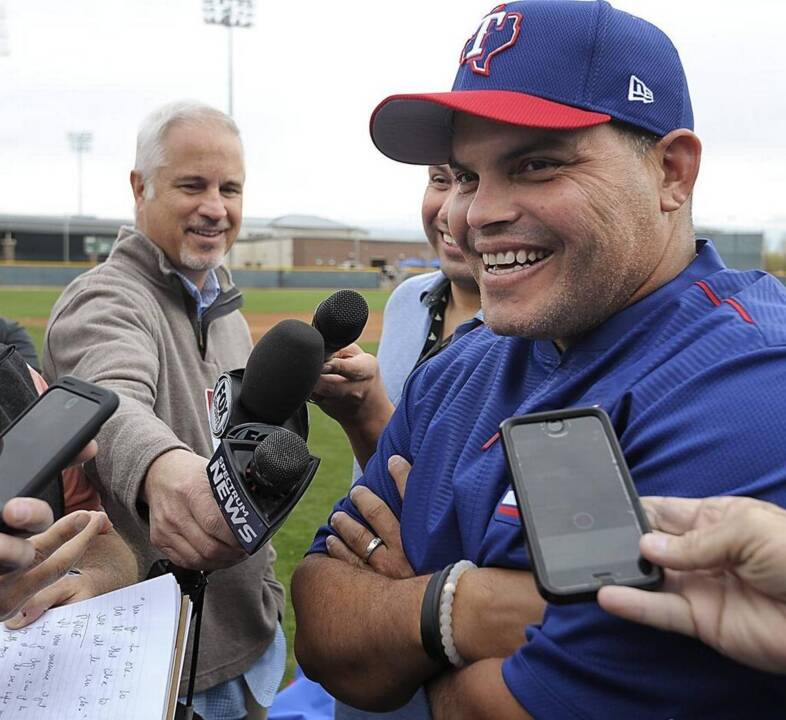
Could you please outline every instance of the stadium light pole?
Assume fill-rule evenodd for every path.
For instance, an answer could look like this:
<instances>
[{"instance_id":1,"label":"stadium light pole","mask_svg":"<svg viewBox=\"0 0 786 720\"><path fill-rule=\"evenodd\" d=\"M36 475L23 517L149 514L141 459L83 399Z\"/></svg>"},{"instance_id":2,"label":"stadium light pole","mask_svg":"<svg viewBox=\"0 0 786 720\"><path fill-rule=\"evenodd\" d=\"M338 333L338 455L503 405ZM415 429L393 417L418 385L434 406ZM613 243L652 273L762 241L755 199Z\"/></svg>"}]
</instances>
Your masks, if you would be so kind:
<instances>
[{"instance_id":1,"label":"stadium light pole","mask_svg":"<svg viewBox=\"0 0 786 720\"><path fill-rule=\"evenodd\" d=\"M255 0L203 0L203 13L204 21L208 24L222 25L227 28L228 46L228 115L233 116L233 27L250 27L254 24Z\"/></svg>"},{"instance_id":2,"label":"stadium light pole","mask_svg":"<svg viewBox=\"0 0 786 720\"><path fill-rule=\"evenodd\" d=\"M71 150L75 152L77 156L78 171L77 188L78 195L77 214L82 215L82 154L90 151L93 137L93 133L82 131L80 132L68 132L67 135ZM63 262L69 262L70 258L70 214L67 214L64 221L63 244Z\"/></svg>"},{"instance_id":3,"label":"stadium light pole","mask_svg":"<svg viewBox=\"0 0 786 720\"><path fill-rule=\"evenodd\" d=\"M68 132L68 138L71 149L77 154L78 166L78 215L82 215L82 156L84 152L89 152L91 148L93 136L91 132Z\"/></svg>"}]
</instances>

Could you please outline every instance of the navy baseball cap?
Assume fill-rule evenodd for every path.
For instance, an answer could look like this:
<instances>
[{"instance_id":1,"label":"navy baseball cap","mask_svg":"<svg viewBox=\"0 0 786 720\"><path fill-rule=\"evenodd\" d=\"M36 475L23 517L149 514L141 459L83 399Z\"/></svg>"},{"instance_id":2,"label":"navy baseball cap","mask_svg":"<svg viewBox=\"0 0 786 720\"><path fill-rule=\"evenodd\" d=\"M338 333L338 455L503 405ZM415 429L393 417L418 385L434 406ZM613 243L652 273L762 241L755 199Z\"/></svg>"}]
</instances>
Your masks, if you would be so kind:
<instances>
[{"instance_id":1,"label":"navy baseball cap","mask_svg":"<svg viewBox=\"0 0 786 720\"><path fill-rule=\"evenodd\" d=\"M498 5L483 18L462 49L458 72L451 92L389 96L376 107L370 122L372 139L380 152L400 162L428 165L443 164L450 160L453 112L461 112L504 123L537 128L574 129L620 120L662 136L677 128L693 129L693 116L687 83L678 52L665 34L651 23L616 9L603 0L527 0Z\"/></svg>"}]
</instances>

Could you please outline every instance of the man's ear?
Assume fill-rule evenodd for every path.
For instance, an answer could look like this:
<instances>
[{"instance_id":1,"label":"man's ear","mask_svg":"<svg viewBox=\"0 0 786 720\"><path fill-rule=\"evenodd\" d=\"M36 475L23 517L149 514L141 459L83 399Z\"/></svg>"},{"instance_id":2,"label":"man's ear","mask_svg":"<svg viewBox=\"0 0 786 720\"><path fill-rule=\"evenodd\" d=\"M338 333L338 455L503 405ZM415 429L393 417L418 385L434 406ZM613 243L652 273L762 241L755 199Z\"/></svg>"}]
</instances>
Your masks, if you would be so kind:
<instances>
[{"instance_id":1,"label":"man's ear","mask_svg":"<svg viewBox=\"0 0 786 720\"><path fill-rule=\"evenodd\" d=\"M138 170L132 170L130 174L130 182L134 196L137 207L144 197L145 185L142 175Z\"/></svg>"},{"instance_id":2,"label":"man's ear","mask_svg":"<svg viewBox=\"0 0 786 720\"><path fill-rule=\"evenodd\" d=\"M657 156L662 170L660 189L660 203L662 212L674 212L684 205L691 195L696 181L699 169L702 149L700 140L693 132L687 129L677 129L662 138L656 147Z\"/></svg>"}]
</instances>

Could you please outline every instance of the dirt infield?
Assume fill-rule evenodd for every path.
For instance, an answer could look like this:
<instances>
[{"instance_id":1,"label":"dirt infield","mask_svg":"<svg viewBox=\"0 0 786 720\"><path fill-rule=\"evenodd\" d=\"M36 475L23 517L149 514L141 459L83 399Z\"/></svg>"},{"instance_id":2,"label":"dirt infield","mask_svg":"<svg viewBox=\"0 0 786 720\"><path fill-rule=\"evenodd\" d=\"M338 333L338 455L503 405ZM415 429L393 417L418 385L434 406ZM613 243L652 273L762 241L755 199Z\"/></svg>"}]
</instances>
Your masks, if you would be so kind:
<instances>
[{"instance_id":1,"label":"dirt infield","mask_svg":"<svg viewBox=\"0 0 786 720\"><path fill-rule=\"evenodd\" d=\"M289 318L297 319L310 323L312 319L312 314L284 313L244 313L251 330L252 337L255 342L272 327L281 320ZM378 342L380 337L382 324L382 312L371 311L365 329L360 338L361 342ZM15 319L26 327L44 330L47 324L47 318L24 317Z\"/></svg>"},{"instance_id":2,"label":"dirt infield","mask_svg":"<svg viewBox=\"0 0 786 720\"><path fill-rule=\"evenodd\" d=\"M312 314L282 313L244 313L251 330L252 337L255 342L272 327L281 320L291 318L297 319L310 323L312 319ZM361 342L378 342L380 337L382 325L382 312L370 312L365 329L360 338Z\"/></svg>"}]
</instances>

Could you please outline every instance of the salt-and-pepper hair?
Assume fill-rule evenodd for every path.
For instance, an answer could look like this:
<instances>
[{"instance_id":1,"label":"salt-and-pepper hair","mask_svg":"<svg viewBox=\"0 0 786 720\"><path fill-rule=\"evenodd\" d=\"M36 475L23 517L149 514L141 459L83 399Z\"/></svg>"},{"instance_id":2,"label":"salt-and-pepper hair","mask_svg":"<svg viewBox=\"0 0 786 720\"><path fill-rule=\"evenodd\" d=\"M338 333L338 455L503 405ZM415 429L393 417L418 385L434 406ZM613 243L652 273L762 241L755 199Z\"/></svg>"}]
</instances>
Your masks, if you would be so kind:
<instances>
[{"instance_id":1,"label":"salt-and-pepper hair","mask_svg":"<svg viewBox=\"0 0 786 720\"><path fill-rule=\"evenodd\" d=\"M240 132L233 119L224 113L208 105L194 101L185 100L169 103L157 109L147 116L140 127L137 138L135 170L140 173L145 185L145 197L151 199L154 194L153 178L157 170L166 165L165 148L165 139L170 128L178 124L184 124L201 126L216 125L224 127L240 139Z\"/></svg>"}]
</instances>

